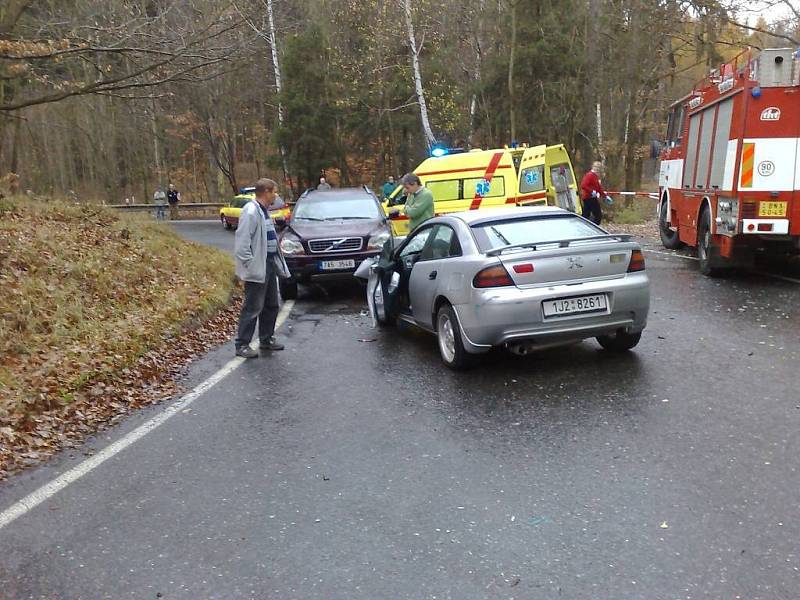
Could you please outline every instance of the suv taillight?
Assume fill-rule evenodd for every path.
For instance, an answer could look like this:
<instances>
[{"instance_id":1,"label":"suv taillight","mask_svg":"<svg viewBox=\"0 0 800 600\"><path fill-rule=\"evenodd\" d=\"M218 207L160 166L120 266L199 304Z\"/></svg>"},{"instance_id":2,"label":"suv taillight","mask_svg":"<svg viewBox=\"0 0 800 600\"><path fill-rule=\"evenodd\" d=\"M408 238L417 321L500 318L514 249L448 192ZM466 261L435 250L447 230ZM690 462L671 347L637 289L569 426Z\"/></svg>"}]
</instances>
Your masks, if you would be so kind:
<instances>
[{"instance_id":1,"label":"suv taillight","mask_svg":"<svg viewBox=\"0 0 800 600\"><path fill-rule=\"evenodd\" d=\"M627 272L636 272L645 270L645 260L643 254L641 250L632 250L631 256Z\"/></svg>"},{"instance_id":2,"label":"suv taillight","mask_svg":"<svg viewBox=\"0 0 800 600\"><path fill-rule=\"evenodd\" d=\"M500 264L485 268L476 274L473 280L473 286L476 288L487 288L496 287L513 286L514 283L507 270L501 263Z\"/></svg>"}]
</instances>

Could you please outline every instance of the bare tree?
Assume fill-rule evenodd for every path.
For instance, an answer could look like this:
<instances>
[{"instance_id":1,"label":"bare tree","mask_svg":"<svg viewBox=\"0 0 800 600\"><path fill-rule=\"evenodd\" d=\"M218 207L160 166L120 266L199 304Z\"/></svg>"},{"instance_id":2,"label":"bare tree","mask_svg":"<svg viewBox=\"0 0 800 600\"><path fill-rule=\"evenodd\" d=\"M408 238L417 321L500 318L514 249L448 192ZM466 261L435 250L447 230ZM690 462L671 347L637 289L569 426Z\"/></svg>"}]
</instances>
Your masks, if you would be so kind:
<instances>
[{"instance_id":1,"label":"bare tree","mask_svg":"<svg viewBox=\"0 0 800 600\"><path fill-rule=\"evenodd\" d=\"M420 66L419 56L421 51L421 44L418 46L415 35L412 17L411 0L401 0L403 10L410 49L416 94L418 102L423 134L428 147L433 146L436 140L431 128L425 96Z\"/></svg>"}]
</instances>

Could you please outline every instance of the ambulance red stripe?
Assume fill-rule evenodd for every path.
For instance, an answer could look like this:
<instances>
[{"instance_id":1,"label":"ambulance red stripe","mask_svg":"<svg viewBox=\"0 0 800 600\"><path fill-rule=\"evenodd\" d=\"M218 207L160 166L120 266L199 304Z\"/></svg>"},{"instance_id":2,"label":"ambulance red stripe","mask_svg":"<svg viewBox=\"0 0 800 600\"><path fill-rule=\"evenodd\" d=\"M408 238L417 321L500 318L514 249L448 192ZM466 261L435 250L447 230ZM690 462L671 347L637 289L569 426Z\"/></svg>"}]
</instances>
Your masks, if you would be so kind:
<instances>
[{"instance_id":1,"label":"ambulance red stripe","mask_svg":"<svg viewBox=\"0 0 800 600\"><path fill-rule=\"evenodd\" d=\"M505 152L496 152L493 156L484 174L484 178L487 182L491 182L492 179ZM476 210L480 207L483 197L476 192L470 206L470 210Z\"/></svg>"}]
</instances>

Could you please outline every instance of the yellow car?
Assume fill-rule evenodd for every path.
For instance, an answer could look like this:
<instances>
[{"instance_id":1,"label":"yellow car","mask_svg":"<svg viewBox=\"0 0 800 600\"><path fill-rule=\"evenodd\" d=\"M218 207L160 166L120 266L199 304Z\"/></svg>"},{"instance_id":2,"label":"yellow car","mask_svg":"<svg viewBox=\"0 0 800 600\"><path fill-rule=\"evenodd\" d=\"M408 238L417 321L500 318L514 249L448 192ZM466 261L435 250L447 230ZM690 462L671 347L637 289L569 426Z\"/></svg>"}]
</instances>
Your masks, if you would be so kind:
<instances>
[{"instance_id":1,"label":"yellow car","mask_svg":"<svg viewBox=\"0 0 800 600\"><path fill-rule=\"evenodd\" d=\"M547 146L541 145L533 147L507 148L488 150L478 150L428 158L413 171L434 195L436 215L508 205L547 205L556 206L575 212L581 210L573 168L566 148L562 145ZM408 219L401 210L406 198L399 185L384 204L384 210L390 215L399 211L399 215L391 217L394 236L408 235Z\"/></svg>"},{"instance_id":2,"label":"yellow car","mask_svg":"<svg viewBox=\"0 0 800 600\"><path fill-rule=\"evenodd\" d=\"M242 207L248 202L255 199L254 192L245 191L244 193L239 194L232 199L227 206L220 208L220 219L225 229L234 229L237 227ZM291 209L280 200L280 206L275 208L270 208L269 213L273 220L279 218L288 219Z\"/></svg>"}]
</instances>

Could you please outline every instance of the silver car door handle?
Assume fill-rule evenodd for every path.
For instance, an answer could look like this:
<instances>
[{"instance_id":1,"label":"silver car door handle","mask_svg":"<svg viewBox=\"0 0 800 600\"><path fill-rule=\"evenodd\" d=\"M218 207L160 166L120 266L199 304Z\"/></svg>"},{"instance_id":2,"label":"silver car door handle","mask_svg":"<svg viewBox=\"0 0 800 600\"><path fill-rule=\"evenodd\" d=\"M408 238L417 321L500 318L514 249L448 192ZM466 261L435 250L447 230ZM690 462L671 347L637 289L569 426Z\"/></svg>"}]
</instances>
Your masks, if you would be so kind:
<instances>
[{"instance_id":1,"label":"silver car door handle","mask_svg":"<svg viewBox=\"0 0 800 600\"><path fill-rule=\"evenodd\" d=\"M428 277L429 280L435 280L437 276L437 270L436 272L435 270L431 272Z\"/></svg>"}]
</instances>

